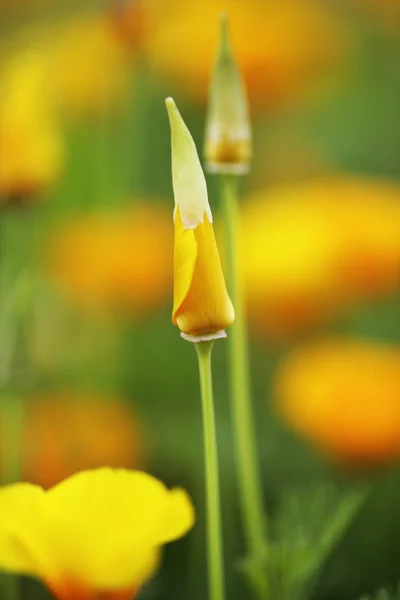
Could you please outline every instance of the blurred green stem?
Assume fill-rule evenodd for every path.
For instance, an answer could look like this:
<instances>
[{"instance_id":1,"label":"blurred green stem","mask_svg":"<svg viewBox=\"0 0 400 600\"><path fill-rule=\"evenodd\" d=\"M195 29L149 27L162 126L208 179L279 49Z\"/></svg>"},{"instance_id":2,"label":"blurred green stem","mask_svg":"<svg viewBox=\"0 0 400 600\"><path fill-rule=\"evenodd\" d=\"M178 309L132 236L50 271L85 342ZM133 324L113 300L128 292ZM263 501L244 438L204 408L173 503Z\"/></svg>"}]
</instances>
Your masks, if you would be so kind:
<instances>
[{"instance_id":1,"label":"blurred green stem","mask_svg":"<svg viewBox=\"0 0 400 600\"><path fill-rule=\"evenodd\" d=\"M225 594L221 517L220 494L215 418L213 395L211 363L211 357L213 341L195 343L198 359L202 402L204 437L205 467L207 510L207 534L208 556L209 600L224 600Z\"/></svg>"},{"instance_id":2,"label":"blurred green stem","mask_svg":"<svg viewBox=\"0 0 400 600\"><path fill-rule=\"evenodd\" d=\"M19 379L21 375L16 368L16 363L19 363L19 346L21 342L21 334L24 327L27 314L27 299L30 289L30 283L26 273L22 271L20 266L14 264L15 257L8 249L12 251L21 250L22 244L14 244L12 235L10 241L7 236L7 226L13 229L13 223L6 219L3 212L0 233L0 258L2 262L0 294L2 298L2 302L0 314L0 333L2 342L1 346L0 361L1 368L0 377L0 429L2 446L3 484L15 483L21 480L22 440L22 433L24 413L24 402L19 391L20 386ZM19 600L20 595L18 575L4 575L2 582L3 592L2 598L6 600ZM20 242L20 219L17 223L17 242ZM11 266L8 272L6 266Z\"/></svg>"},{"instance_id":3,"label":"blurred green stem","mask_svg":"<svg viewBox=\"0 0 400 600\"><path fill-rule=\"evenodd\" d=\"M231 382L232 409L237 461L240 500L248 549L248 564L252 582L259 598L263 599L268 598L268 582L266 574L265 556L266 548L265 516L263 508L262 493L256 449L251 400L247 322L242 277L239 258L240 252L239 230L240 226L239 201L239 178L234 175L222 175L221 180L226 232L228 285L235 311L235 322L229 335L229 367Z\"/></svg>"},{"instance_id":4,"label":"blurred green stem","mask_svg":"<svg viewBox=\"0 0 400 600\"><path fill-rule=\"evenodd\" d=\"M20 593L19 586L19 579L17 575L9 574L4 574L2 578L2 589L4 594L5 595L1 597L5 600L19 600Z\"/></svg>"},{"instance_id":5,"label":"blurred green stem","mask_svg":"<svg viewBox=\"0 0 400 600\"><path fill-rule=\"evenodd\" d=\"M23 423L24 407L23 399L10 395L2 398L2 416L1 421L3 430L2 441L3 455L5 459L5 463L3 469L5 483L15 483L21 480L21 435Z\"/></svg>"}]
</instances>

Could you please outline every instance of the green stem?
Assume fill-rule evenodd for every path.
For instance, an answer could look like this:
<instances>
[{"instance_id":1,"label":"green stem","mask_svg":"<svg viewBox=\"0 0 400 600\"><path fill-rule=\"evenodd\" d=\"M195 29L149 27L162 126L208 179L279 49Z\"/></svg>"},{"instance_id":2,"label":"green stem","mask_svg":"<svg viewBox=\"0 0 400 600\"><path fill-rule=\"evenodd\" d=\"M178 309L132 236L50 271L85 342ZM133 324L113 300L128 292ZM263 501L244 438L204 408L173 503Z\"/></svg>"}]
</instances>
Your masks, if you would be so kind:
<instances>
[{"instance_id":1,"label":"green stem","mask_svg":"<svg viewBox=\"0 0 400 600\"><path fill-rule=\"evenodd\" d=\"M198 359L202 402L204 437L205 469L207 508L207 534L208 556L209 596L209 600L224 600L225 593L221 517L217 446L213 394L211 364L211 357L213 341L195 343Z\"/></svg>"},{"instance_id":2,"label":"green stem","mask_svg":"<svg viewBox=\"0 0 400 600\"><path fill-rule=\"evenodd\" d=\"M5 483L15 483L20 481L21 477L21 436L23 424L24 410L24 404L22 399L10 395L4 398L2 402L2 428L3 426L2 445L4 454L5 462L3 470Z\"/></svg>"},{"instance_id":3,"label":"green stem","mask_svg":"<svg viewBox=\"0 0 400 600\"><path fill-rule=\"evenodd\" d=\"M2 589L4 593L4 600L19 600L20 594L19 583L19 578L17 575L9 574L4 574L2 578Z\"/></svg>"},{"instance_id":4,"label":"green stem","mask_svg":"<svg viewBox=\"0 0 400 600\"><path fill-rule=\"evenodd\" d=\"M230 377L234 432L236 449L240 499L244 523L246 541L248 548L250 573L259 598L268 598L268 582L264 563L266 548L265 516L263 508L262 491L257 457L251 400L247 322L242 278L239 260L239 230L240 224L238 184L238 177L234 175L226 175L221 177L226 229L228 285L235 309L235 323L230 332L229 341Z\"/></svg>"},{"instance_id":5,"label":"green stem","mask_svg":"<svg viewBox=\"0 0 400 600\"><path fill-rule=\"evenodd\" d=\"M1 290L3 297L0 319L0 331L2 339L2 351L0 355L2 368L0 386L2 397L0 404L0 430L2 443L3 469L3 484L20 482L21 476L23 423L25 404L19 392L14 393L14 388L19 387L15 370L15 364L18 359L18 349L21 342L21 334L27 314L26 305L27 296L29 292L29 282L24 272L13 276L14 268L5 270L9 263L14 266L7 252L8 248L21 250L22 244L18 245L8 242L6 234L7 225L12 228L16 224L8 220L4 224L4 214L2 214L3 222L0 231L0 252L3 267L1 283ZM10 574L3 577L2 585L5 600L20 600L19 576ZM19 220L17 224L21 227Z\"/></svg>"}]
</instances>

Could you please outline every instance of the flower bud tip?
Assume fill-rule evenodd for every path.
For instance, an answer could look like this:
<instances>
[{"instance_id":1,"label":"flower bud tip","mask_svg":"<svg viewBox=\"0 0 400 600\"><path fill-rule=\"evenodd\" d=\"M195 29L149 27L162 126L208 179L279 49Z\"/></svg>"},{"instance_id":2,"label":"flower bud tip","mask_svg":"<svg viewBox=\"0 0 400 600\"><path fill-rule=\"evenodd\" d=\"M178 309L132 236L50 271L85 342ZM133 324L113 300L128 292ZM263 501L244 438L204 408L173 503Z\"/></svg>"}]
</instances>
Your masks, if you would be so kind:
<instances>
[{"instance_id":1,"label":"flower bud tip","mask_svg":"<svg viewBox=\"0 0 400 600\"><path fill-rule=\"evenodd\" d=\"M206 165L209 172L220 173L243 174L249 171L252 150L251 145L251 127L249 118L246 94L234 56L230 41L228 19L226 13L220 13L220 37L219 48L210 90L204 150Z\"/></svg>"}]
</instances>

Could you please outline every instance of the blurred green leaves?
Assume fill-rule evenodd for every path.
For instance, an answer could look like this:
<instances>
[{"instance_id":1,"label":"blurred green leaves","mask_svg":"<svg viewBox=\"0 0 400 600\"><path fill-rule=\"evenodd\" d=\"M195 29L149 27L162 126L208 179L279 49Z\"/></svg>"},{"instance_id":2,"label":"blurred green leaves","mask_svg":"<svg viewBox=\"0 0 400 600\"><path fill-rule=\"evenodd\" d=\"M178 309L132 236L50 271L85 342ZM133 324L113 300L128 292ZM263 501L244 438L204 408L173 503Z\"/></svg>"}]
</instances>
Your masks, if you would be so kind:
<instances>
[{"instance_id":1,"label":"blurred green leaves","mask_svg":"<svg viewBox=\"0 0 400 600\"><path fill-rule=\"evenodd\" d=\"M380 589L374 594L370 596L362 596L359 600L400 600L400 585L393 589Z\"/></svg>"},{"instance_id":2,"label":"blurred green leaves","mask_svg":"<svg viewBox=\"0 0 400 600\"><path fill-rule=\"evenodd\" d=\"M322 566L340 541L357 514L366 496L368 489L364 487L339 492L333 485L318 485L299 490L286 490L272 524L274 541L270 546L266 562L269 577L271 598L279 598L283 600L303 600L310 597Z\"/></svg>"}]
</instances>

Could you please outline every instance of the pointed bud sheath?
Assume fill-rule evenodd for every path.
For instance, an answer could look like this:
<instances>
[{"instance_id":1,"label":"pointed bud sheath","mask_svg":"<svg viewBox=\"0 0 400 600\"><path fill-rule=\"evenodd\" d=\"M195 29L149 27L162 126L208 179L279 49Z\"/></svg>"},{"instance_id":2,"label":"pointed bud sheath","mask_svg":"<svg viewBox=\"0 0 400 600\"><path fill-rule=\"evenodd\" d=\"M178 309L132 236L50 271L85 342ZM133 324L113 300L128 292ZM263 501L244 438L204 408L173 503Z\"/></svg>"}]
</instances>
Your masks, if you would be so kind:
<instances>
[{"instance_id":1,"label":"pointed bud sheath","mask_svg":"<svg viewBox=\"0 0 400 600\"><path fill-rule=\"evenodd\" d=\"M208 200L206 183L194 142L173 100L169 98L166 102L171 128L172 156L172 175L175 200L174 220L175 225L174 264L174 304L172 318L173 323L179 327L184 338L194 342L198 342L225 336L224 329L234 322L234 310L226 289L212 224L212 215Z\"/></svg>"},{"instance_id":2,"label":"pointed bud sheath","mask_svg":"<svg viewBox=\"0 0 400 600\"><path fill-rule=\"evenodd\" d=\"M208 112L206 126L204 153L207 170L212 173L241 175L249 171L252 152L251 139L251 129L246 94L235 59L233 55L229 39L227 18L222 14L221 19L221 32L219 52L214 70L210 91Z\"/></svg>"}]
</instances>

